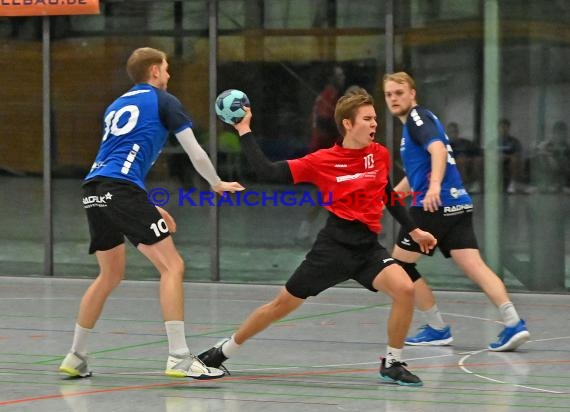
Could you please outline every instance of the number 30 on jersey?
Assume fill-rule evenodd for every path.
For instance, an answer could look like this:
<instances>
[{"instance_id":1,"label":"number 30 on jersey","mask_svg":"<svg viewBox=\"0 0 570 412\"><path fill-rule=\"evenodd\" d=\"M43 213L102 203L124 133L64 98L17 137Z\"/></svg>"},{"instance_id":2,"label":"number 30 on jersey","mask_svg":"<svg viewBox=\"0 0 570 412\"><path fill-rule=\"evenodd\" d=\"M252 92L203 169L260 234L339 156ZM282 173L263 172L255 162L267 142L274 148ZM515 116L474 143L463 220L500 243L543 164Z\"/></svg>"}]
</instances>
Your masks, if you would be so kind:
<instances>
[{"instance_id":1,"label":"number 30 on jersey","mask_svg":"<svg viewBox=\"0 0 570 412\"><path fill-rule=\"evenodd\" d=\"M105 132L102 140L106 141L110 133L111 134L118 137L126 134L132 131L137 124L140 112L138 107L134 105L128 105L116 111L109 112L105 119ZM124 118L122 122L122 126L118 126L123 116L128 116L128 118Z\"/></svg>"}]
</instances>

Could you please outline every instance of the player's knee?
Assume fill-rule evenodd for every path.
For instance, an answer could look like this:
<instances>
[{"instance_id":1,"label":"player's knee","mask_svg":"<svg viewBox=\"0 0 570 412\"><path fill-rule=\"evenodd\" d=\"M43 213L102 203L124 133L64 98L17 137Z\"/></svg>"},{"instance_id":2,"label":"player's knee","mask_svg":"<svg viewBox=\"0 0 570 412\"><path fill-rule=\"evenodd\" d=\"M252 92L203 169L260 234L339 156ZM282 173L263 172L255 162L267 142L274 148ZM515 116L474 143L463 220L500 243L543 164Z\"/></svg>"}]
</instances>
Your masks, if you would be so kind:
<instances>
[{"instance_id":1,"label":"player's knee","mask_svg":"<svg viewBox=\"0 0 570 412\"><path fill-rule=\"evenodd\" d=\"M182 275L180 276L184 276L185 268L185 264L183 259L181 258L183 257L179 257L179 259L177 259L175 264L176 266L176 271Z\"/></svg>"},{"instance_id":2,"label":"player's knee","mask_svg":"<svg viewBox=\"0 0 570 412\"><path fill-rule=\"evenodd\" d=\"M124 271L106 272L102 271L99 275L99 285L102 285L105 289L112 290L118 286L124 277Z\"/></svg>"},{"instance_id":3,"label":"player's knee","mask_svg":"<svg viewBox=\"0 0 570 412\"><path fill-rule=\"evenodd\" d=\"M174 278L182 282L184 276L185 268L185 264L182 258L179 256L176 258L170 259L167 264L160 266L159 270L161 277L169 277Z\"/></svg>"},{"instance_id":4,"label":"player's knee","mask_svg":"<svg viewBox=\"0 0 570 412\"><path fill-rule=\"evenodd\" d=\"M177 276L183 277L184 275L185 268L185 264L183 260L180 256L176 256L178 257L174 259L171 259L168 263L167 271Z\"/></svg>"},{"instance_id":5,"label":"player's knee","mask_svg":"<svg viewBox=\"0 0 570 412\"><path fill-rule=\"evenodd\" d=\"M408 280L405 281L407 282L402 283L399 288L398 292L400 296L401 299L412 300L413 302L414 296L414 283Z\"/></svg>"},{"instance_id":6,"label":"player's knee","mask_svg":"<svg viewBox=\"0 0 570 412\"><path fill-rule=\"evenodd\" d=\"M414 263L405 262L401 261L398 260L398 262L403 268L413 282L415 282L421 278L421 275L416 268L416 264Z\"/></svg>"}]
</instances>

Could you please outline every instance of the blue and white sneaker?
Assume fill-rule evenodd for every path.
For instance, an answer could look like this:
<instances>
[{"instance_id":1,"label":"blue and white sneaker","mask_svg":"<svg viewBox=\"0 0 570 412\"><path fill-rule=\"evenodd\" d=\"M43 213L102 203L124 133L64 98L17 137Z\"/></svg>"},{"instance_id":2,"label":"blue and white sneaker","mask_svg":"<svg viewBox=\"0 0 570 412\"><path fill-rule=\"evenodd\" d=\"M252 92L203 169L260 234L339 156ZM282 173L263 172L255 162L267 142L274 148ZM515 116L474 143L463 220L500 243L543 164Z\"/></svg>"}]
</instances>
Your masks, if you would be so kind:
<instances>
[{"instance_id":1,"label":"blue and white sneaker","mask_svg":"<svg viewBox=\"0 0 570 412\"><path fill-rule=\"evenodd\" d=\"M502 332L498 335L499 339L495 342L491 343L488 347L489 350L494 351L513 351L523 344L529 340L530 334L526 327L525 321L521 319L515 326L511 327L505 327Z\"/></svg>"},{"instance_id":2,"label":"blue and white sneaker","mask_svg":"<svg viewBox=\"0 0 570 412\"><path fill-rule=\"evenodd\" d=\"M426 324L421 327L418 333L414 336L407 337L405 340L405 345L422 346L445 346L450 344L453 340L449 326L447 326L443 329L439 330L431 327L431 326Z\"/></svg>"}]
</instances>

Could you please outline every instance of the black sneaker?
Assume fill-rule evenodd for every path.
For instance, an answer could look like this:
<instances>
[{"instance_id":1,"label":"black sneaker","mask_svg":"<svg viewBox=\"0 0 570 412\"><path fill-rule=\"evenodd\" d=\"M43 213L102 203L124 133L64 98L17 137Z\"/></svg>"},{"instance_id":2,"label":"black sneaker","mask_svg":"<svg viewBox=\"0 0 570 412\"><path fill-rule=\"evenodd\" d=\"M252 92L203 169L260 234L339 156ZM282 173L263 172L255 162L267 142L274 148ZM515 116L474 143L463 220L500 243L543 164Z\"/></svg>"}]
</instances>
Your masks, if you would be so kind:
<instances>
[{"instance_id":1,"label":"black sneaker","mask_svg":"<svg viewBox=\"0 0 570 412\"><path fill-rule=\"evenodd\" d=\"M407 364L404 362L394 362L388 367L386 367L386 359L382 358L379 374L380 379L385 382L390 383L396 383L403 386L423 386L423 383L419 377L413 374L406 369Z\"/></svg>"},{"instance_id":2,"label":"black sneaker","mask_svg":"<svg viewBox=\"0 0 570 412\"><path fill-rule=\"evenodd\" d=\"M222 345L230 338L226 338L215 345L211 348L201 353L197 356L206 366L216 368L220 368L227 372L228 376L230 374L228 370L222 365L228 358L224 355L222 349Z\"/></svg>"}]
</instances>

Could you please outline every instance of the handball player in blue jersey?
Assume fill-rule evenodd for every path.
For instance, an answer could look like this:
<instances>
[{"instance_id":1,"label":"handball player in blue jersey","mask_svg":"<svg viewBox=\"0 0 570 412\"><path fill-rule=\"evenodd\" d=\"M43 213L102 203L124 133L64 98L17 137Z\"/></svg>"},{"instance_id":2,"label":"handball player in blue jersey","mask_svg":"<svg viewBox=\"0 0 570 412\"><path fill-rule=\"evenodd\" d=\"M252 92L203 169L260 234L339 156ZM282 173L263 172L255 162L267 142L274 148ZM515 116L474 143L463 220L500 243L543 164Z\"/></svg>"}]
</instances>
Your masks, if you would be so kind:
<instances>
[{"instance_id":1,"label":"handball player in blue jersey","mask_svg":"<svg viewBox=\"0 0 570 412\"><path fill-rule=\"evenodd\" d=\"M217 193L240 191L244 189L239 183L221 181L206 153L197 142L192 129L192 122L178 99L166 91L170 77L165 52L147 47L135 50L128 59L126 69L135 85L111 104L104 113L102 141L94 162L84 182L83 205L86 211L91 239L89 253L95 253L101 271L82 298L76 323L72 347L59 368L61 372L74 377L87 377L92 375L86 358L88 335L95 325L111 292L122 281L125 271L125 236L160 272L160 302L169 344L169 352L165 374L172 377L189 377L197 379L213 379L222 377L224 373L220 370L206 366L190 352L185 339L183 286L184 264L169 233L175 233L175 222L168 212L151 204L145 190L145 178L159 155L170 133L174 134L188 155L194 167Z\"/></svg>"},{"instance_id":2,"label":"handball player in blue jersey","mask_svg":"<svg viewBox=\"0 0 570 412\"><path fill-rule=\"evenodd\" d=\"M498 340L487 347L493 351L512 351L530 339L524 320L520 319L502 281L482 260L474 232L472 219L473 207L472 200L464 187L454 159L450 143L438 118L430 111L417 103L415 81L405 71L386 75L383 80L385 101L390 112L402 122L403 128L400 152L407 176L393 189L399 193L412 191L418 194L410 208L410 214L419 227L435 235L438 241L438 247L446 258L451 257L462 271L483 290L498 309L505 328L499 335ZM432 292L424 278L417 271L415 263L423 253L432 256L434 249L424 252L402 229L392 255L399 261L414 282L416 305L425 316L426 322L417 335L406 338L406 345L449 345L453 340L450 328L442 319Z\"/></svg>"}]
</instances>

